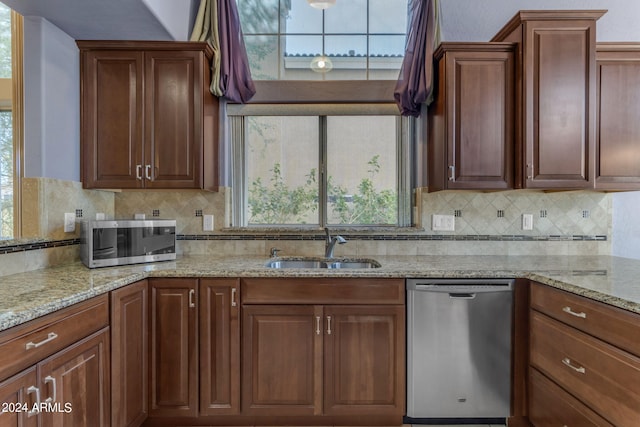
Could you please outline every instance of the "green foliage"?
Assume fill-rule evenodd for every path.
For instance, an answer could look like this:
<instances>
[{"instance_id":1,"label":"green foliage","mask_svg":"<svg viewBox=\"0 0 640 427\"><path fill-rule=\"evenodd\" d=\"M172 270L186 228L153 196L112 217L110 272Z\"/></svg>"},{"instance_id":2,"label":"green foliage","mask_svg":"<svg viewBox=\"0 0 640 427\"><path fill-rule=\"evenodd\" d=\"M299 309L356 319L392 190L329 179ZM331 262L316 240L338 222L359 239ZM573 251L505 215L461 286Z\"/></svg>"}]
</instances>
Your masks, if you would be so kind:
<instances>
[{"instance_id":1,"label":"green foliage","mask_svg":"<svg viewBox=\"0 0 640 427\"><path fill-rule=\"evenodd\" d=\"M249 223L270 224L280 224L303 223L308 216L317 210L318 188L315 169L311 170L304 185L292 188L285 183L282 176L280 163L276 163L271 170L270 186L266 186L259 177L251 183L248 200L251 217ZM375 155L368 163L368 177L363 178L360 182L356 193L349 197L347 188L333 184L333 177L328 177L327 185L328 189L329 205L337 216L340 224L363 224L367 225L390 224L397 224L397 195L391 190L379 190L375 188L374 181L375 176L380 172L379 155Z\"/></svg>"},{"instance_id":2,"label":"green foliage","mask_svg":"<svg viewBox=\"0 0 640 427\"><path fill-rule=\"evenodd\" d=\"M280 163L276 163L271 170L270 187L265 186L260 177L252 182L249 192L250 223L259 224L281 224L304 223L306 216L317 210L317 195L316 170L312 169L308 176L305 184L291 189L283 180Z\"/></svg>"},{"instance_id":3,"label":"green foliage","mask_svg":"<svg viewBox=\"0 0 640 427\"><path fill-rule=\"evenodd\" d=\"M330 202L334 212L338 215L339 223L344 224L396 224L397 220L397 196L395 192L390 190L376 190L373 179L380 172L379 155L375 155L372 159L367 162L369 176L362 179L358 186L358 192L352 195L352 201L348 201L347 197L348 191L343 187L333 185L330 178L328 185L328 191Z\"/></svg>"}]
</instances>

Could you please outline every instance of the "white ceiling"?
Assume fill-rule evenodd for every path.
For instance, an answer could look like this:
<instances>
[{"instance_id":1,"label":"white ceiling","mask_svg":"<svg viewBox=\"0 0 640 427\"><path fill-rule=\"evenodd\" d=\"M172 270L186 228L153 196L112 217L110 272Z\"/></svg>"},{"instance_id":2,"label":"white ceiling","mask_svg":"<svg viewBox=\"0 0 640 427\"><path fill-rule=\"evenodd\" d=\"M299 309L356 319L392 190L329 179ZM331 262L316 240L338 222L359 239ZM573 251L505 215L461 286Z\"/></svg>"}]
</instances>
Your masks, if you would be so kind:
<instances>
[{"instance_id":1,"label":"white ceiling","mask_svg":"<svg viewBox=\"0 0 640 427\"><path fill-rule=\"evenodd\" d=\"M0 0L25 16L42 16L75 39L183 40L187 40L200 0ZM597 37L598 41L640 41L640 2L636 0L439 0L441 9L442 39L448 41L487 41L519 10L548 9L608 9L608 13L598 21Z\"/></svg>"}]
</instances>

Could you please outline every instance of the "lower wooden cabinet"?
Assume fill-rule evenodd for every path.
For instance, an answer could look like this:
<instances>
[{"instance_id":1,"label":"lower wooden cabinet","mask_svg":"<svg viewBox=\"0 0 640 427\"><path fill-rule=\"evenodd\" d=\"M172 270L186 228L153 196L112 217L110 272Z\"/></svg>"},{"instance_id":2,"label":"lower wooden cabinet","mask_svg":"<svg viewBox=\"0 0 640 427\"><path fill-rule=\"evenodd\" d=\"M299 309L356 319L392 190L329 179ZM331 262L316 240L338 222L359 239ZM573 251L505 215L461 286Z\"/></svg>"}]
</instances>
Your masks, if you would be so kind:
<instances>
[{"instance_id":1,"label":"lower wooden cabinet","mask_svg":"<svg viewBox=\"0 0 640 427\"><path fill-rule=\"evenodd\" d=\"M148 284L146 279L111 292L111 380L112 426L129 427L140 426L148 416Z\"/></svg>"},{"instance_id":2,"label":"lower wooden cabinet","mask_svg":"<svg viewBox=\"0 0 640 427\"><path fill-rule=\"evenodd\" d=\"M12 377L0 382L0 415L0 426L5 427L38 427L38 421L37 412L33 412L33 405L37 404L37 397L40 391L36 389L37 379L36 367L32 367L21 372Z\"/></svg>"},{"instance_id":3,"label":"lower wooden cabinet","mask_svg":"<svg viewBox=\"0 0 640 427\"><path fill-rule=\"evenodd\" d=\"M52 426L76 426L99 427L110 426L109 336L107 327L45 360L38 365L38 374L41 397L45 403L50 398L52 403L58 403L54 410L46 410L41 413L43 427Z\"/></svg>"},{"instance_id":4,"label":"lower wooden cabinet","mask_svg":"<svg viewBox=\"0 0 640 427\"><path fill-rule=\"evenodd\" d=\"M357 293L339 295L334 292L342 282L356 286L357 281L340 279L331 287L326 279L317 281L318 287L314 288L311 280L299 281L300 288L296 290L295 280L282 280L282 285L293 289L289 296L281 296L281 304L255 304L261 300L272 300L273 295L261 295L260 280L245 280L242 287L254 304L244 304L242 310L242 412L249 415L262 416L381 416L396 417L399 423L404 412L405 376L405 329L404 304L366 304L366 298L376 299L376 294ZM404 281L374 279L377 286L403 298ZM286 304L294 300L314 300L325 304ZM268 290L272 280L266 279L263 283ZM360 304L347 305L351 297ZM366 287L366 278L359 284Z\"/></svg>"},{"instance_id":5,"label":"lower wooden cabinet","mask_svg":"<svg viewBox=\"0 0 640 427\"><path fill-rule=\"evenodd\" d=\"M102 295L7 330L0 332L0 401L3 405L0 409L0 427L50 426L110 427L110 361L108 295Z\"/></svg>"},{"instance_id":6,"label":"lower wooden cabinet","mask_svg":"<svg viewBox=\"0 0 640 427\"><path fill-rule=\"evenodd\" d=\"M198 353L197 326L197 313L198 279L186 278L149 279L150 295L150 315L149 320L150 334L149 338L150 364L149 391L150 402L149 415L174 416L196 416L198 412L198 370L197 357Z\"/></svg>"},{"instance_id":7,"label":"lower wooden cabinet","mask_svg":"<svg viewBox=\"0 0 640 427\"><path fill-rule=\"evenodd\" d=\"M240 368L239 279L201 279L199 293L199 342L200 415L231 415L240 413Z\"/></svg>"},{"instance_id":8,"label":"lower wooden cabinet","mask_svg":"<svg viewBox=\"0 0 640 427\"><path fill-rule=\"evenodd\" d=\"M636 338L640 320L640 316L539 284L533 283L531 287L530 336L530 419L536 427L551 425L609 426L630 427L637 426L640 419L640 355L636 353L638 345L628 345L634 323ZM605 335L601 322L606 319L606 327L611 333ZM553 399L545 393L556 393L559 399ZM574 420L570 424L564 420Z\"/></svg>"}]
</instances>

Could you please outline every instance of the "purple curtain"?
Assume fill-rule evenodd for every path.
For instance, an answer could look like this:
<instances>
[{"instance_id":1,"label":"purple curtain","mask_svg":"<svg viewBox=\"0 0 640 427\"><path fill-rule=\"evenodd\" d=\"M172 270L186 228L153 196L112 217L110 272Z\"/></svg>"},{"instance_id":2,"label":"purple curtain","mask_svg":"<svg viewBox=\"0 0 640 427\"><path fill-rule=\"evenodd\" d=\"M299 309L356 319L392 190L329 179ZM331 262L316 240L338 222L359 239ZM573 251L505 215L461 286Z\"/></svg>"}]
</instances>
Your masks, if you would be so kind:
<instances>
[{"instance_id":1,"label":"purple curtain","mask_svg":"<svg viewBox=\"0 0 640 427\"><path fill-rule=\"evenodd\" d=\"M248 58L243 38L237 7L235 0L218 0L218 7L220 54L221 59L220 70L220 80L219 85L224 97L234 102L244 103L250 100L256 92L250 71Z\"/></svg>"},{"instance_id":2,"label":"purple curtain","mask_svg":"<svg viewBox=\"0 0 640 427\"><path fill-rule=\"evenodd\" d=\"M408 9L409 23L404 57L398 80L395 87L394 96L402 115L409 116L419 116L422 103L428 100L431 94L433 87L432 77L433 73L433 56L435 32L434 5L434 0L409 0Z\"/></svg>"}]
</instances>

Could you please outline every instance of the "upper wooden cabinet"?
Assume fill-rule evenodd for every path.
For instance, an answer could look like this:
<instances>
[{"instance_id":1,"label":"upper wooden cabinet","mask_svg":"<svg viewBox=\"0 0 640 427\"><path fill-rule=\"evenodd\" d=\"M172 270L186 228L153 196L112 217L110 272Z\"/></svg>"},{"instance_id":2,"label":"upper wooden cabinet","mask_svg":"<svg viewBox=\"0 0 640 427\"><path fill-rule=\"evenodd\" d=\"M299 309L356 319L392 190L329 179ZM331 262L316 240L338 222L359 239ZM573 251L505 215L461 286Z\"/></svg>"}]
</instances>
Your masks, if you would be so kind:
<instances>
[{"instance_id":1,"label":"upper wooden cabinet","mask_svg":"<svg viewBox=\"0 0 640 427\"><path fill-rule=\"evenodd\" d=\"M596 22L606 11L595 10L583 11L521 11L493 38L493 42L513 42L517 43L516 66L516 187L550 189L567 189L590 188L594 186L596 125L596 45L595 40Z\"/></svg>"},{"instance_id":2,"label":"upper wooden cabinet","mask_svg":"<svg viewBox=\"0 0 640 427\"><path fill-rule=\"evenodd\" d=\"M598 43L596 55L597 67L597 87L598 109L596 159L596 189L621 190L640 189L640 123L638 119L640 114L640 43Z\"/></svg>"},{"instance_id":3,"label":"upper wooden cabinet","mask_svg":"<svg viewBox=\"0 0 640 427\"><path fill-rule=\"evenodd\" d=\"M434 55L437 65L435 101L429 108L429 134L428 157L429 191L448 189L513 189L514 102L514 55L515 45L511 43L443 43Z\"/></svg>"},{"instance_id":4,"label":"upper wooden cabinet","mask_svg":"<svg viewBox=\"0 0 640 427\"><path fill-rule=\"evenodd\" d=\"M83 186L87 188L111 188L115 189L148 188L160 189L175 188L217 189L217 126L218 100L209 92L211 48L205 43L177 42L78 41L81 57L81 166Z\"/></svg>"}]
</instances>

